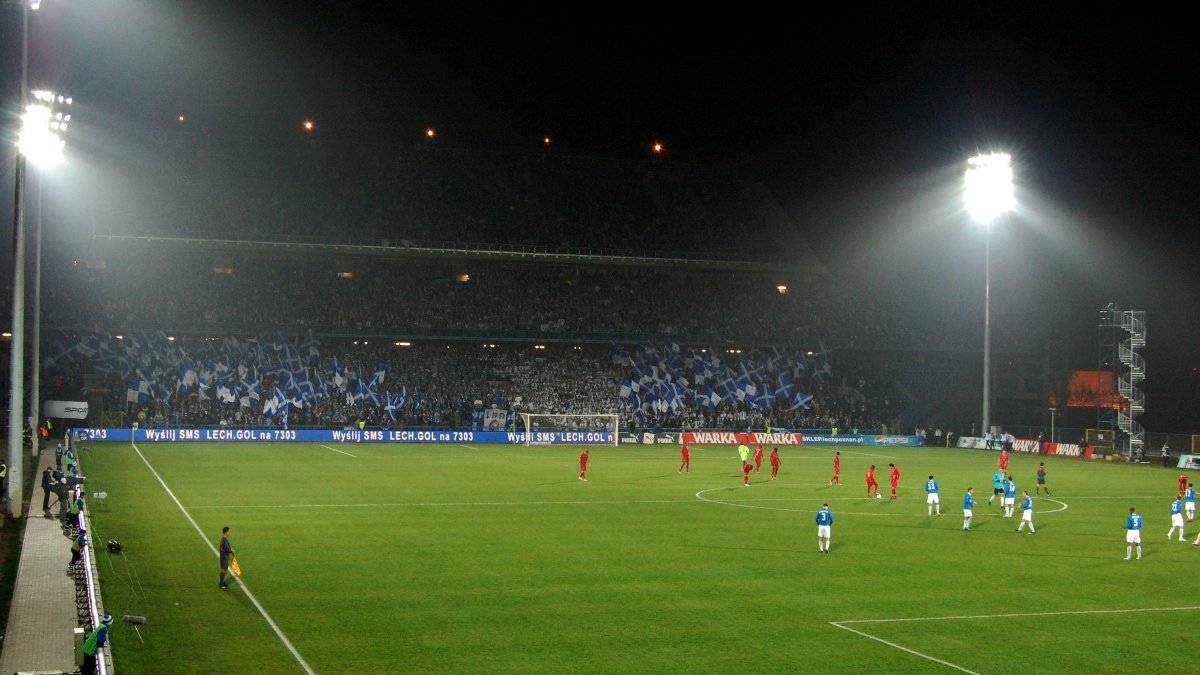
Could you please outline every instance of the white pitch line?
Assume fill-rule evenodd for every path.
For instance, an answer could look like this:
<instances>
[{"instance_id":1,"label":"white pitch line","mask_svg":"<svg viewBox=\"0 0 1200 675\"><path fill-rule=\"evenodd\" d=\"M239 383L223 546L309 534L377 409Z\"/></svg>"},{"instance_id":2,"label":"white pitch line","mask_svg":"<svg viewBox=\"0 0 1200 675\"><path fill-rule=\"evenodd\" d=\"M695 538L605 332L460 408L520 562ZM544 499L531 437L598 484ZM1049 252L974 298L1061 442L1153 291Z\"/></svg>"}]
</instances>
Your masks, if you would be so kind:
<instances>
[{"instance_id":1,"label":"white pitch line","mask_svg":"<svg viewBox=\"0 0 1200 675\"><path fill-rule=\"evenodd\" d=\"M339 450L326 445L321 445L320 447L336 452L349 456L353 458L357 458L358 457L350 453Z\"/></svg>"},{"instance_id":2,"label":"white pitch line","mask_svg":"<svg viewBox=\"0 0 1200 675\"><path fill-rule=\"evenodd\" d=\"M465 444L461 446L464 447L468 449L479 451L481 449L480 448L470 445L465 445Z\"/></svg>"},{"instance_id":3,"label":"white pitch line","mask_svg":"<svg viewBox=\"0 0 1200 675\"><path fill-rule=\"evenodd\" d=\"M513 506L577 505L650 504L695 503L691 498L680 500L619 500L531 501L485 502L440 502L418 503L409 502L377 503L306 504L230 505L195 506L193 510L207 510L233 508L240 509L291 509L324 508L435 507Z\"/></svg>"},{"instance_id":4,"label":"white pitch line","mask_svg":"<svg viewBox=\"0 0 1200 675\"><path fill-rule=\"evenodd\" d=\"M935 662L960 671L974 675L981 675L976 672L946 661L917 651L864 632L842 625L837 622L830 622L833 626L875 641L930 661Z\"/></svg>"},{"instance_id":5,"label":"white pitch line","mask_svg":"<svg viewBox=\"0 0 1200 675\"><path fill-rule=\"evenodd\" d=\"M960 666L914 650L865 632L850 627L844 624L883 623L892 623L957 620L1022 618L1073 615L1120 614L1149 612L1192 611L1200 610L1200 606L1094 610L1075 610L1069 611L968 615L882 619L866 619L829 622L833 626L917 656L966 673L979 674Z\"/></svg>"},{"instance_id":6,"label":"white pitch line","mask_svg":"<svg viewBox=\"0 0 1200 675\"><path fill-rule=\"evenodd\" d=\"M807 511L811 509L782 508L775 506L766 506L747 502L751 501L756 502L801 501L807 502L860 501L873 501L863 497L830 497L819 496L792 498L787 497L767 498L756 498L743 502L727 501L705 497L704 494L721 490L728 490L737 491L737 487L726 486L703 490L695 493L696 498L708 503L745 508L794 512ZM837 515L863 515L887 517L920 516L924 517L928 514L910 513L890 513L839 511ZM1038 510L1037 514L1050 514L1064 511L1069 507L1066 503L1059 500L1041 498L1037 501L1047 501L1061 504L1060 508L1046 511ZM1000 514L979 513L978 516L991 516Z\"/></svg>"},{"instance_id":7,"label":"white pitch line","mask_svg":"<svg viewBox=\"0 0 1200 675\"><path fill-rule=\"evenodd\" d=\"M1116 614L1175 611L1195 611L1200 610L1200 606L1183 606L1181 607L1165 607L1121 609L1077 610L1042 612L967 615L878 619L845 620L831 623L840 624L873 623L891 623L977 619L1018 618L1071 615Z\"/></svg>"},{"instance_id":8,"label":"white pitch line","mask_svg":"<svg viewBox=\"0 0 1200 675\"><path fill-rule=\"evenodd\" d=\"M315 675L315 673L259 602L242 579L235 574L234 578L255 607L305 672L311 675ZM219 558L220 554L187 510L140 451L136 444L131 443L133 449L194 528L211 551Z\"/></svg>"},{"instance_id":9,"label":"white pitch line","mask_svg":"<svg viewBox=\"0 0 1200 675\"><path fill-rule=\"evenodd\" d=\"M885 455L852 451L847 451L845 455L852 456L861 456L881 458L893 459L897 456L891 455Z\"/></svg>"}]
</instances>

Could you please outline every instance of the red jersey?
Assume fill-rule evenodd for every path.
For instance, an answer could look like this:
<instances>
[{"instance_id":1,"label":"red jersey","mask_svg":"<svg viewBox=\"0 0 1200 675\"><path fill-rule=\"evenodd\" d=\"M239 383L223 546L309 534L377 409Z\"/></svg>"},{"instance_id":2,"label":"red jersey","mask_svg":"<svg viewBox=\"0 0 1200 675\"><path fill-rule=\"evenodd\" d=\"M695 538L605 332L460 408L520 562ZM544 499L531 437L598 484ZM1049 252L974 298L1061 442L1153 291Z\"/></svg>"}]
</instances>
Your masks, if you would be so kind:
<instances>
[{"instance_id":1,"label":"red jersey","mask_svg":"<svg viewBox=\"0 0 1200 675\"><path fill-rule=\"evenodd\" d=\"M1009 458L1007 454L1002 452L999 459L999 466L1002 471L1006 471L1008 466Z\"/></svg>"},{"instance_id":2,"label":"red jersey","mask_svg":"<svg viewBox=\"0 0 1200 675\"><path fill-rule=\"evenodd\" d=\"M840 455L835 455L833 461L833 467L836 474L840 473Z\"/></svg>"},{"instance_id":3,"label":"red jersey","mask_svg":"<svg viewBox=\"0 0 1200 675\"><path fill-rule=\"evenodd\" d=\"M1186 486L1186 485L1188 481L1188 476L1186 475L1181 475L1178 480L1180 486L1182 487Z\"/></svg>"},{"instance_id":4,"label":"red jersey","mask_svg":"<svg viewBox=\"0 0 1200 675\"><path fill-rule=\"evenodd\" d=\"M586 451L580 455L579 462L581 469L587 467L589 456Z\"/></svg>"},{"instance_id":5,"label":"red jersey","mask_svg":"<svg viewBox=\"0 0 1200 675\"><path fill-rule=\"evenodd\" d=\"M681 455L684 460L687 460L690 456L690 452L688 447L685 443L681 448Z\"/></svg>"},{"instance_id":6,"label":"red jersey","mask_svg":"<svg viewBox=\"0 0 1200 675\"><path fill-rule=\"evenodd\" d=\"M866 471L865 477L868 483L875 483L875 472L874 467L869 467Z\"/></svg>"},{"instance_id":7,"label":"red jersey","mask_svg":"<svg viewBox=\"0 0 1200 675\"><path fill-rule=\"evenodd\" d=\"M900 478L900 473L897 467L891 467L890 472L890 482L894 485L898 483Z\"/></svg>"},{"instance_id":8,"label":"red jersey","mask_svg":"<svg viewBox=\"0 0 1200 675\"><path fill-rule=\"evenodd\" d=\"M744 476L748 478L749 475L753 469L753 466L749 463L744 463L743 470Z\"/></svg>"},{"instance_id":9,"label":"red jersey","mask_svg":"<svg viewBox=\"0 0 1200 675\"><path fill-rule=\"evenodd\" d=\"M773 467L778 467L780 463L780 459L777 449L770 454L770 462Z\"/></svg>"}]
</instances>

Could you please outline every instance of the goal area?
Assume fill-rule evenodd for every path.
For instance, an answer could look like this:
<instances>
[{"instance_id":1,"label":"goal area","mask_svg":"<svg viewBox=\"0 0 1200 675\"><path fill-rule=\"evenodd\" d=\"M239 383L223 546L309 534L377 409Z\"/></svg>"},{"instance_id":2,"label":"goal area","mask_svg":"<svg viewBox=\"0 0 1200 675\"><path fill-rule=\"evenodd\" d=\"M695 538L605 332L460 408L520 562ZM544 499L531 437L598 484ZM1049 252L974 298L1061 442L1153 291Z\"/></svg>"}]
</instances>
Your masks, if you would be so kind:
<instances>
[{"instance_id":1,"label":"goal area","mask_svg":"<svg viewBox=\"0 0 1200 675\"><path fill-rule=\"evenodd\" d=\"M618 414L548 414L520 413L524 428L524 445L563 443L610 444L618 445L619 418Z\"/></svg>"}]
</instances>

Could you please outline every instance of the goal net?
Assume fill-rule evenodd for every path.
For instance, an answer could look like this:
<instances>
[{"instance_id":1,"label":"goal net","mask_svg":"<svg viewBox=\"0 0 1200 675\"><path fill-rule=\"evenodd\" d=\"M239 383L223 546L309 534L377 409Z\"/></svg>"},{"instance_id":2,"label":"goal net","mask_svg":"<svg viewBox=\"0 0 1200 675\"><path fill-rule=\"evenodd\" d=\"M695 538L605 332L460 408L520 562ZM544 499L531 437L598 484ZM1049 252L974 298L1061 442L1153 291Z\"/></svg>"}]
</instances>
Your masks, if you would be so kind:
<instances>
[{"instance_id":1,"label":"goal net","mask_svg":"<svg viewBox=\"0 0 1200 675\"><path fill-rule=\"evenodd\" d=\"M534 444L618 444L619 419L617 414L546 414L520 413L525 433L524 444L528 446Z\"/></svg>"},{"instance_id":2,"label":"goal net","mask_svg":"<svg viewBox=\"0 0 1200 675\"><path fill-rule=\"evenodd\" d=\"M1088 445L1092 445L1099 451L1103 453L1111 453L1115 452L1116 442L1116 431L1109 429L1104 429L1090 428L1085 430L1085 441Z\"/></svg>"}]
</instances>

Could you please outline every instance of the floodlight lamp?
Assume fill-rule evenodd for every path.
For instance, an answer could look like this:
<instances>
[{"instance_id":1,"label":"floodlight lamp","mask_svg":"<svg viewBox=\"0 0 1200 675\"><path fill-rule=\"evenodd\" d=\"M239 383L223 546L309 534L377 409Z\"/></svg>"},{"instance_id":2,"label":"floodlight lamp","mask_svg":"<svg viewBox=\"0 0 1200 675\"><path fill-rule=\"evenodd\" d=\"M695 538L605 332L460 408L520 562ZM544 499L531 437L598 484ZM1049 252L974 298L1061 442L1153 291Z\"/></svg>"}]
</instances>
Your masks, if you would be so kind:
<instances>
[{"instance_id":1,"label":"floodlight lamp","mask_svg":"<svg viewBox=\"0 0 1200 675\"><path fill-rule=\"evenodd\" d=\"M965 175L965 193L964 197L967 209L976 221L985 224L989 223L997 216L1011 209L1014 204L1011 161L1011 157L1006 154L979 155L968 160L968 168Z\"/></svg>"},{"instance_id":2,"label":"floodlight lamp","mask_svg":"<svg viewBox=\"0 0 1200 675\"><path fill-rule=\"evenodd\" d=\"M28 7L31 10L36 11L40 8L41 0L29 0Z\"/></svg>"},{"instance_id":3,"label":"floodlight lamp","mask_svg":"<svg viewBox=\"0 0 1200 675\"><path fill-rule=\"evenodd\" d=\"M51 165L61 157L64 144L63 140L53 127L49 108L42 105L29 105L22 117L22 126L17 143L20 153L36 165L45 166Z\"/></svg>"}]
</instances>

